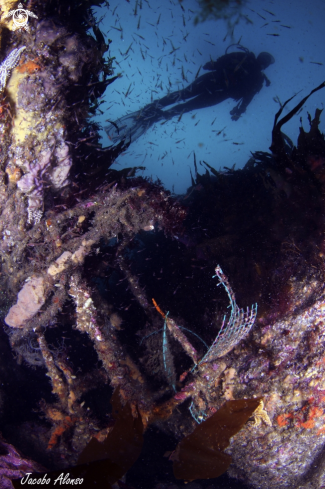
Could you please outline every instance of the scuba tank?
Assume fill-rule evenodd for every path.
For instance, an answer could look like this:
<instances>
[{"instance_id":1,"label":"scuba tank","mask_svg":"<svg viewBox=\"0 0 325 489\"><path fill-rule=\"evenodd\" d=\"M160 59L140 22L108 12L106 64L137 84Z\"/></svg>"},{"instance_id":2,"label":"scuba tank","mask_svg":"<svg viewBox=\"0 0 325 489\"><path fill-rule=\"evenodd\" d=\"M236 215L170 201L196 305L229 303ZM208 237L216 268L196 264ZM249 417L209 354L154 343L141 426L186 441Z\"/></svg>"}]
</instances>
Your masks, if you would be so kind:
<instances>
[{"instance_id":1,"label":"scuba tank","mask_svg":"<svg viewBox=\"0 0 325 489\"><path fill-rule=\"evenodd\" d=\"M222 81L225 89L227 89L237 85L247 74L249 65L256 62L256 59L254 53L250 52L249 49L239 44L232 44L226 48L224 55L220 57L215 61L208 62L203 68L212 71L216 71L219 75L222 74ZM228 52L231 47L235 47L238 49L230 53Z\"/></svg>"}]
</instances>

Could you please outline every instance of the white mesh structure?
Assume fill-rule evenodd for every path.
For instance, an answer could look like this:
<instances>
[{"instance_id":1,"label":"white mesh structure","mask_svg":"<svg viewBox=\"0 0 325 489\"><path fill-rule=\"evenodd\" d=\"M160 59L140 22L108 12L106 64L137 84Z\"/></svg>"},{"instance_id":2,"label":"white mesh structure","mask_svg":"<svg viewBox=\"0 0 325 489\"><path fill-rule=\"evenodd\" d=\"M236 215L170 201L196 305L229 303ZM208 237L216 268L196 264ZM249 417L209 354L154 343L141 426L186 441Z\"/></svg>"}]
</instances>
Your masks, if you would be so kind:
<instances>
[{"instance_id":1,"label":"white mesh structure","mask_svg":"<svg viewBox=\"0 0 325 489\"><path fill-rule=\"evenodd\" d=\"M204 363L212 361L223 356L227 353L247 335L251 329L255 321L257 313L257 304L251 306L251 308L247 307L246 311L238 307L235 300L235 296L232 290L227 278L218 265L215 270L215 271L220 283L218 285L222 284L227 292L230 301L231 313L226 325L226 316L224 316L222 327L209 350L199 363Z\"/></svg>"}]
</instances>

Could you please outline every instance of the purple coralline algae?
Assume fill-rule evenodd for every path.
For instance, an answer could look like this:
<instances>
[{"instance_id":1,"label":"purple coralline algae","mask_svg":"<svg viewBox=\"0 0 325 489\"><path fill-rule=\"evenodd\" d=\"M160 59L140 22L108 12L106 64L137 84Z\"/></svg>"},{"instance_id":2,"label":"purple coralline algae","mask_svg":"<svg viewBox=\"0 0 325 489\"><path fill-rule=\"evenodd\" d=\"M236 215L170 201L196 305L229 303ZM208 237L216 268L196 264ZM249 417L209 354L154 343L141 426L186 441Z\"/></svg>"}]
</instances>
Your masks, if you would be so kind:
<instances>
[{"instance_id":1,"label":"purple coralline algae","mask_svg":"<svg viewBox=\"0 0 325 489\"><path fill-rule=\"evenodd\" d=\"M45 470L41 465L23 457L14 447L0 438L0 448L1 452L0 457L0 485L2 489L15 489L11 481L13 479L18 479L26 476L26 473L40 472L44 472Z\"/></svg>"}]
</instances>

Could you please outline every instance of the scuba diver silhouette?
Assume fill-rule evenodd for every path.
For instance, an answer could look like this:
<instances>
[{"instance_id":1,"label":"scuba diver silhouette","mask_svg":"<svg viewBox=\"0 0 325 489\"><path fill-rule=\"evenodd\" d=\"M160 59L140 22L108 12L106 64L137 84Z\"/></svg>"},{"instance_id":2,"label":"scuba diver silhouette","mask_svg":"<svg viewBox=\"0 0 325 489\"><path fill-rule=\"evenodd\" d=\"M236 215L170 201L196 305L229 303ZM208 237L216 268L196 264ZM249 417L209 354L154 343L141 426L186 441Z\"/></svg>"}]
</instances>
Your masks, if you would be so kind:
<instances>
[{"instance_id":1,"label":"scuba diver silhouette","mask_svg":"<svg viewBox=\"0 0 325 489\"><path fill-rule=\"evenodd\" d=\"M131 142L135 140L155 123L161 120L167 120L175 116L179 116L190 111L213 106L218 104L230 97L239 103L230 111L232 121L237 121L244 112L255 95L262 89L264 81L268 87L271 83L262 71L275 62L274 56L267 52L261 52L257 57L246 48L240 45L231 45L227 48L225 54L216 60L207 63L202 67L209 72L200 76L185 88L168 94L162 98L133 113L129 114L114 122L108 121L111 125L104 128L110 139L114 143L129 138ZM229 48L235 46L241 51L228 53ZM162 110L171 105L174 105L170 109Z\"/></svg>"}]
</instances>

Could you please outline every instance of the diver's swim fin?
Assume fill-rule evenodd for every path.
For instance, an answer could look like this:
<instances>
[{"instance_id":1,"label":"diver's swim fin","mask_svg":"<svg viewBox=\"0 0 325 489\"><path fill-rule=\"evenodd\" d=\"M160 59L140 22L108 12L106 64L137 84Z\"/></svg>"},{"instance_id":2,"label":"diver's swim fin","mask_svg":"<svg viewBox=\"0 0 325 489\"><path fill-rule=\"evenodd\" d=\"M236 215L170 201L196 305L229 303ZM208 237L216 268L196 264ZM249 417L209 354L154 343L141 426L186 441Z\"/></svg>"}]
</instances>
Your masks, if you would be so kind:
<instances>
[{"instance_id":1,"label":"diver's swim fin","mask_svg":"<svg viewBox=\"0 0 325 489\"><path fill-rule=\"evenodd\" d=\"M145 121L143 117L141 117L143 111L139 110L123 117L115 121L116 122L111 121L109 126L104 127L104 129L112 143L115 144L123 140L129 140L134 141L144 134L150 125L149 121Z\"/></svg>"},{"instance_id":2,"label":"diver's swim fin","mask_svg":"<svg viewBox=\"0 0 325 489\"><path fill-rule=\"evenodd\" d=\"M146 132L147 129L160 120L165 119L165 114L159 107L157 103L152 103L139 110L125 116L115 121L107 121L111 124L103 128L114 145L115 144L123 140L133 142Z\"/></svg>"}]
</instances>

